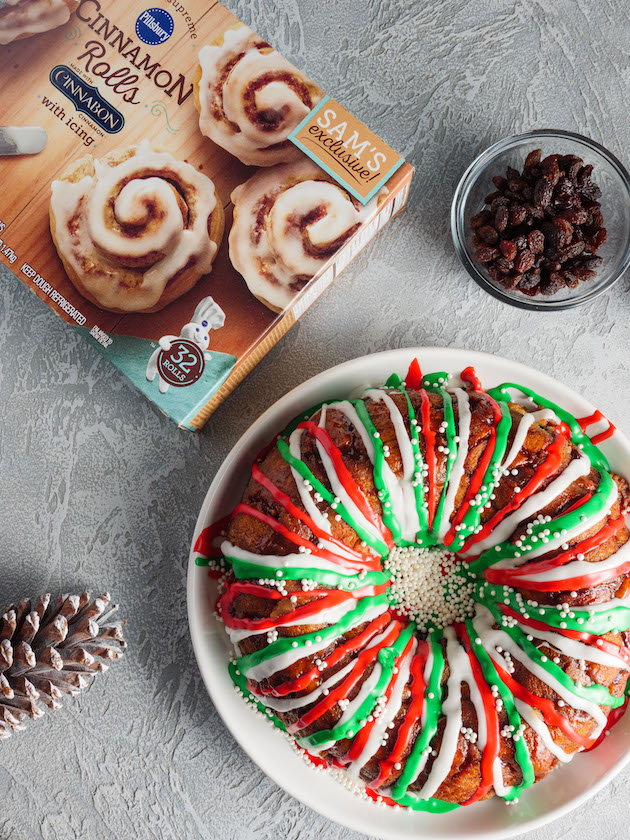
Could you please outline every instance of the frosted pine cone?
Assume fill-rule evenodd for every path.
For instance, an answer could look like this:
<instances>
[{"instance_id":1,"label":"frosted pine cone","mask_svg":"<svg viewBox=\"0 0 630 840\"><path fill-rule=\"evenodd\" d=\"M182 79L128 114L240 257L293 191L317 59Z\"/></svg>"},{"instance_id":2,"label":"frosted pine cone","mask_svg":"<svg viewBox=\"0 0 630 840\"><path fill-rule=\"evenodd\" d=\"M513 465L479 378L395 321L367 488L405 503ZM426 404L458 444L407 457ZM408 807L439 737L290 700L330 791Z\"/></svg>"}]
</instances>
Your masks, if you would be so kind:
<instances>
[{"instance_id":1,"label":"frosted pine cone","mask_svg":"<svg viewBox=\"0 0 630 840\"><path fill-rule=\"evenodd\" d=\"M0 619L0 739L9 737L13 731L21 730L27 718L34 720L44 715L44 706L58 710L63 694L74 696L90 686L95 676L108 668L106 662L119 658L126 646L122 630L123 622L106 623L118 607L109 608L111 597L107 592L91 601L89 593L85 591L80 595L65 595L60 597L54 607L50 605L50 595L43 595L33 607L28 599L15 606L8 607Z\"/></svg>"}]
</instances>

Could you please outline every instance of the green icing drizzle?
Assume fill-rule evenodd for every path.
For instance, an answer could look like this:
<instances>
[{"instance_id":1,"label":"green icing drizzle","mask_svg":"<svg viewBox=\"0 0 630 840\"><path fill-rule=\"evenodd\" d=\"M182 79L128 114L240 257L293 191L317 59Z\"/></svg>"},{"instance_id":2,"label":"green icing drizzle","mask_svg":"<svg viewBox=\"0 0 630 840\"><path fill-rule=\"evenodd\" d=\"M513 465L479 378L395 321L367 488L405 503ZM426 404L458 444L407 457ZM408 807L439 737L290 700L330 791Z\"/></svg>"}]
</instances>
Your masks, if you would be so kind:
<instances>
[{"instance_id":1,"label":"green icing drizzle","mask_svg":"<svg viewBox=\"0 0 630 840\"><path fill-rule=\"evenodd\" d=\"M408 804L407 799L411 802L421 802L427 800L422 800L412 794L408 794L408 787L416 780L424 753L437 731L438 723L441 715L442 701L442 690L441 683L445 665L444 656L441 643L443 635L442 630L433 630L429 635L429 641L433 657L430 676L425 689L424 701L425 705L425 724L417 738L400 776L392 788L392 798L404 804Z\"/></svg>"},{"instance_id":2,"label":"green icing drizzle","mask_svg":"<svg viewBox=\"0 0 630 840\"><path fill-rule=\"evenodd\" d=\"M505 456L508 438L512 423L509 407L504 402L499 403L501 411L501 418L496 426L495 439L495 445L479 490L477 496L480 500L478 504L470 505L460 524L460 528L455 534L453 541L449 546L449 550L455 552L460 550L469 536L474 533L480 522L484 506L489 499L501 476L500 464Z\"/></svg>"},{"instance_id":3,"label":"green icing drizzle","mask_svg":"<svg viewBox=\"0 0 630 840\"><path fill-rule=\"evenodd\" d=\"M336 623L320 630L294 637L281 637L264 648L243 656L236 660L238 668L246 674L250 669L263 662L288 652L296 648L302 649L305 656L309 656L309 649L313 642L330 642L337 638L351 628L359 625L365 614L371 607L382 606L384 611L389 603L385 594L370 596L361 599L355 608L347 613Z\"/></svg>"},{"instance_id":4,"label":"green icing drizzle","mask_svg":"<svg viewBox=\"0 0 630 840\"><path fill-rule=\"evenodd\" d=\"M523 607L529 618L542 621L551 629L569 629L599 635L614 631L625 631L630 629L630 607L621 605L600 609L595 605L589 608L592 612L570 608L566 611L560 606L545 604L532 605L519 599L517 593L512 587L497 585L482 581L477 586L476 600L486 604L490 602L501 603L510 602L505 606L509 606L516 612L523 615ZM579 618L584 619L580 624Z\"/></svg>"},{"instance_id":5,"label":"green icing drizzle","mask_svg":"<svg viewBox=\"0 0 630 840\"><path fill-rule=\"evenodd\" d=\"M496 622L501 629L515 641L519 648L532 660L539 665L575 696L596 704L610 706L615 708L623 704L623 697L613 697L606 686L596 685L582 686L570 678L561 668L546 657L533 642L528 640L527 635L519 627L502 626L502 615L496 606L491 603L486 603Z\"/></svg>"},{"instance_id":6,"label":"green icing drizzle","mask_svg":"<svg viewBox=\"0 0 630 840\"><path fill-rule=\"evenodd\" d=\"M468 620L465 623L469 638L474 643L470 646L479 663L488 686L496 685L503 701L504 707L508 717L509 724L518 730L521 723L521 718L516 708L513 695L509 688L500 679L493 662L482 644L474 644L477 634L472 621ZM507 802L519 797L523 790L534 784L535 780L535 772L524 737L518 740L513 742L515 750L515 757L521 769L522 777L521 784L511 788L503 797Z\"/></svg>"},{"instance_id":7,"label":"green icing drizzle","mask_svg":"<svg viewBox=\"0 0 630 840\"><path fill-rule=\"evenodd\" d=\"M400 634L394 643L389 647L381 649L378 654L378 661L381 666L381 672L374 686L354 714L344 723L328 730L322 730L304 738L298 739L298 743L308 748L308 746L320 747L325 744L349 738L356 734L360 727L360 723L374 710L378 696L383 695L392 678L396 658L402 653L413 633L415 625L411 622Z\"/></svg>"},{"instance_id":8,"label":"green icing drizzle","mask_svg":"<svg viewBox=\"0 0 630 840\"><path fill-rule=\"evenodd\" d=\"M360 538L374 549L381 557L389 553L386 543L379 538L374 537L372 533L363 528L347 509L342 502L335 503L335 497L313 474L304 462L292 455L287 442L281 439L277 443L278 449L284 460L297 471L300 476L311 484L315 491L319 493L329 505L335 505L335 510L349 526L353 528Z\"/></svg>"}]
</instances>

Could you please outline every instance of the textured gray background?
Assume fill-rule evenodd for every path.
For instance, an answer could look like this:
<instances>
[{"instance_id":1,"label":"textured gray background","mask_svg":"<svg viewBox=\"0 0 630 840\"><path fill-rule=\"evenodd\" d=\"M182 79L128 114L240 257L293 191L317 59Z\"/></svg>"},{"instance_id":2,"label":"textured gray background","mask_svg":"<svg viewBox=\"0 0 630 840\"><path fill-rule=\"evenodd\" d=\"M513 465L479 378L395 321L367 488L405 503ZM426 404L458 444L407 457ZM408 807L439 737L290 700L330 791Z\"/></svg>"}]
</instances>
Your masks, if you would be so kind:
<instances>
[{"instance_id":1,"label":"textured gray background","mask_svg":"<svg viewBox=\"0 0 630 840\"><path fill-rule=\"evenodd\" d=\"M0 840L133 838L340 838L357 840L360 836L329 823L278 789L247 758L223 726L203 688L192 653L185 613L186 558L195 519L210 480L235 441L259 414L293 386L336 363L373 351L419 344L467 347L497 353L532 365L581 390L628 433L630 281L624 278L610 295L574 312L530 315L494 301L469 281L455 259L448 228L450 198L462 170L480 150L506 134L535 127L560 127L587 133L627 161L630 156L630 125L627 114L629 20L626 0L518 0L506 3L483 0L345 0L230 0L228 5L418 166L409 210L380 236L220 409L199 437L181 431L151 408L113 368L2 269L0 273L0 457L3 500L0 506L0 603L48 590L111 589L128 619L129 654L88 695L0 745ZM630 768L589 804L530 838L626 838Z\"/></svg>"}]
</instances>

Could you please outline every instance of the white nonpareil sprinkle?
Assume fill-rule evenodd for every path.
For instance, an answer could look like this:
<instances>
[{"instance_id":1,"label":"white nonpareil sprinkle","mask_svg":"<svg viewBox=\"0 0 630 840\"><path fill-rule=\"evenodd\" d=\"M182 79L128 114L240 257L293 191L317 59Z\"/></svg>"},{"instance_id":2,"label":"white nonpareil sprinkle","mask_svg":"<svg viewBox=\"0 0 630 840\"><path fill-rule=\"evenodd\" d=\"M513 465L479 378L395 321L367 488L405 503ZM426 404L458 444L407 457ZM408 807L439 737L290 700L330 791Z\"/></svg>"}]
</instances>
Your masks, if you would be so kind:
<instances>
[{"instance_id":1,"label":"white nonpareil sprinkle","mask_svg":"<svg viewBox=\"0 0 630 840\"><path fill-rule=\"evenodd\" d=\"M394 548L383 566L391 575L390 599L397 612L414 620L421 633L433 627L443 628L455 622L460 622L474 616L475 603L473 597L475 589L475 580L464 571L466 565L459 561L455 555L442 549L415 547Z\"/></svg>"}]
</instances>

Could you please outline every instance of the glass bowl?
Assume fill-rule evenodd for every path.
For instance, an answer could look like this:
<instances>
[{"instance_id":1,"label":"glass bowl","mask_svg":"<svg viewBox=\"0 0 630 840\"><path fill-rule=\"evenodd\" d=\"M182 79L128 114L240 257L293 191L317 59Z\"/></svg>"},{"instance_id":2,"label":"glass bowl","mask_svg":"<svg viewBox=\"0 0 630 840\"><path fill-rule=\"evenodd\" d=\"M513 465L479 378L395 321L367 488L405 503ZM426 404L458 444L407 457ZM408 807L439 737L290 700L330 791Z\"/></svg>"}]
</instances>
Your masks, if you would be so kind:
<instances>
[{"instance_id":1,"label":"glass bowl","mask_svg":"<svg viewBox=\"0 0 630 840\"><path fill-rule=\"evenodd\" d=\"M532 131L506 138L494 144L476 158L462 176L454 196L451 211L451 230L456 251L462 263L474 281L495 297L517 307L534 310L562 310L583 304L611 288L630 264L630 175L616 157L599 144L581 135L560 130L546 129ZM470 218L484 208L484 197L495 190L491 178L496 175L505 175L506 167L511 166L521 172L528 152L541 147L543 158L549 154L574 154L593 166L593 180L602 189L601 208L608 239L597 254L603 259L595 278L583 282L575 289L566 289L549 296L540 295L530 297L515 289L507 289L491 279L485 267L475 260Z\"/></svg>"}]
</instances>

